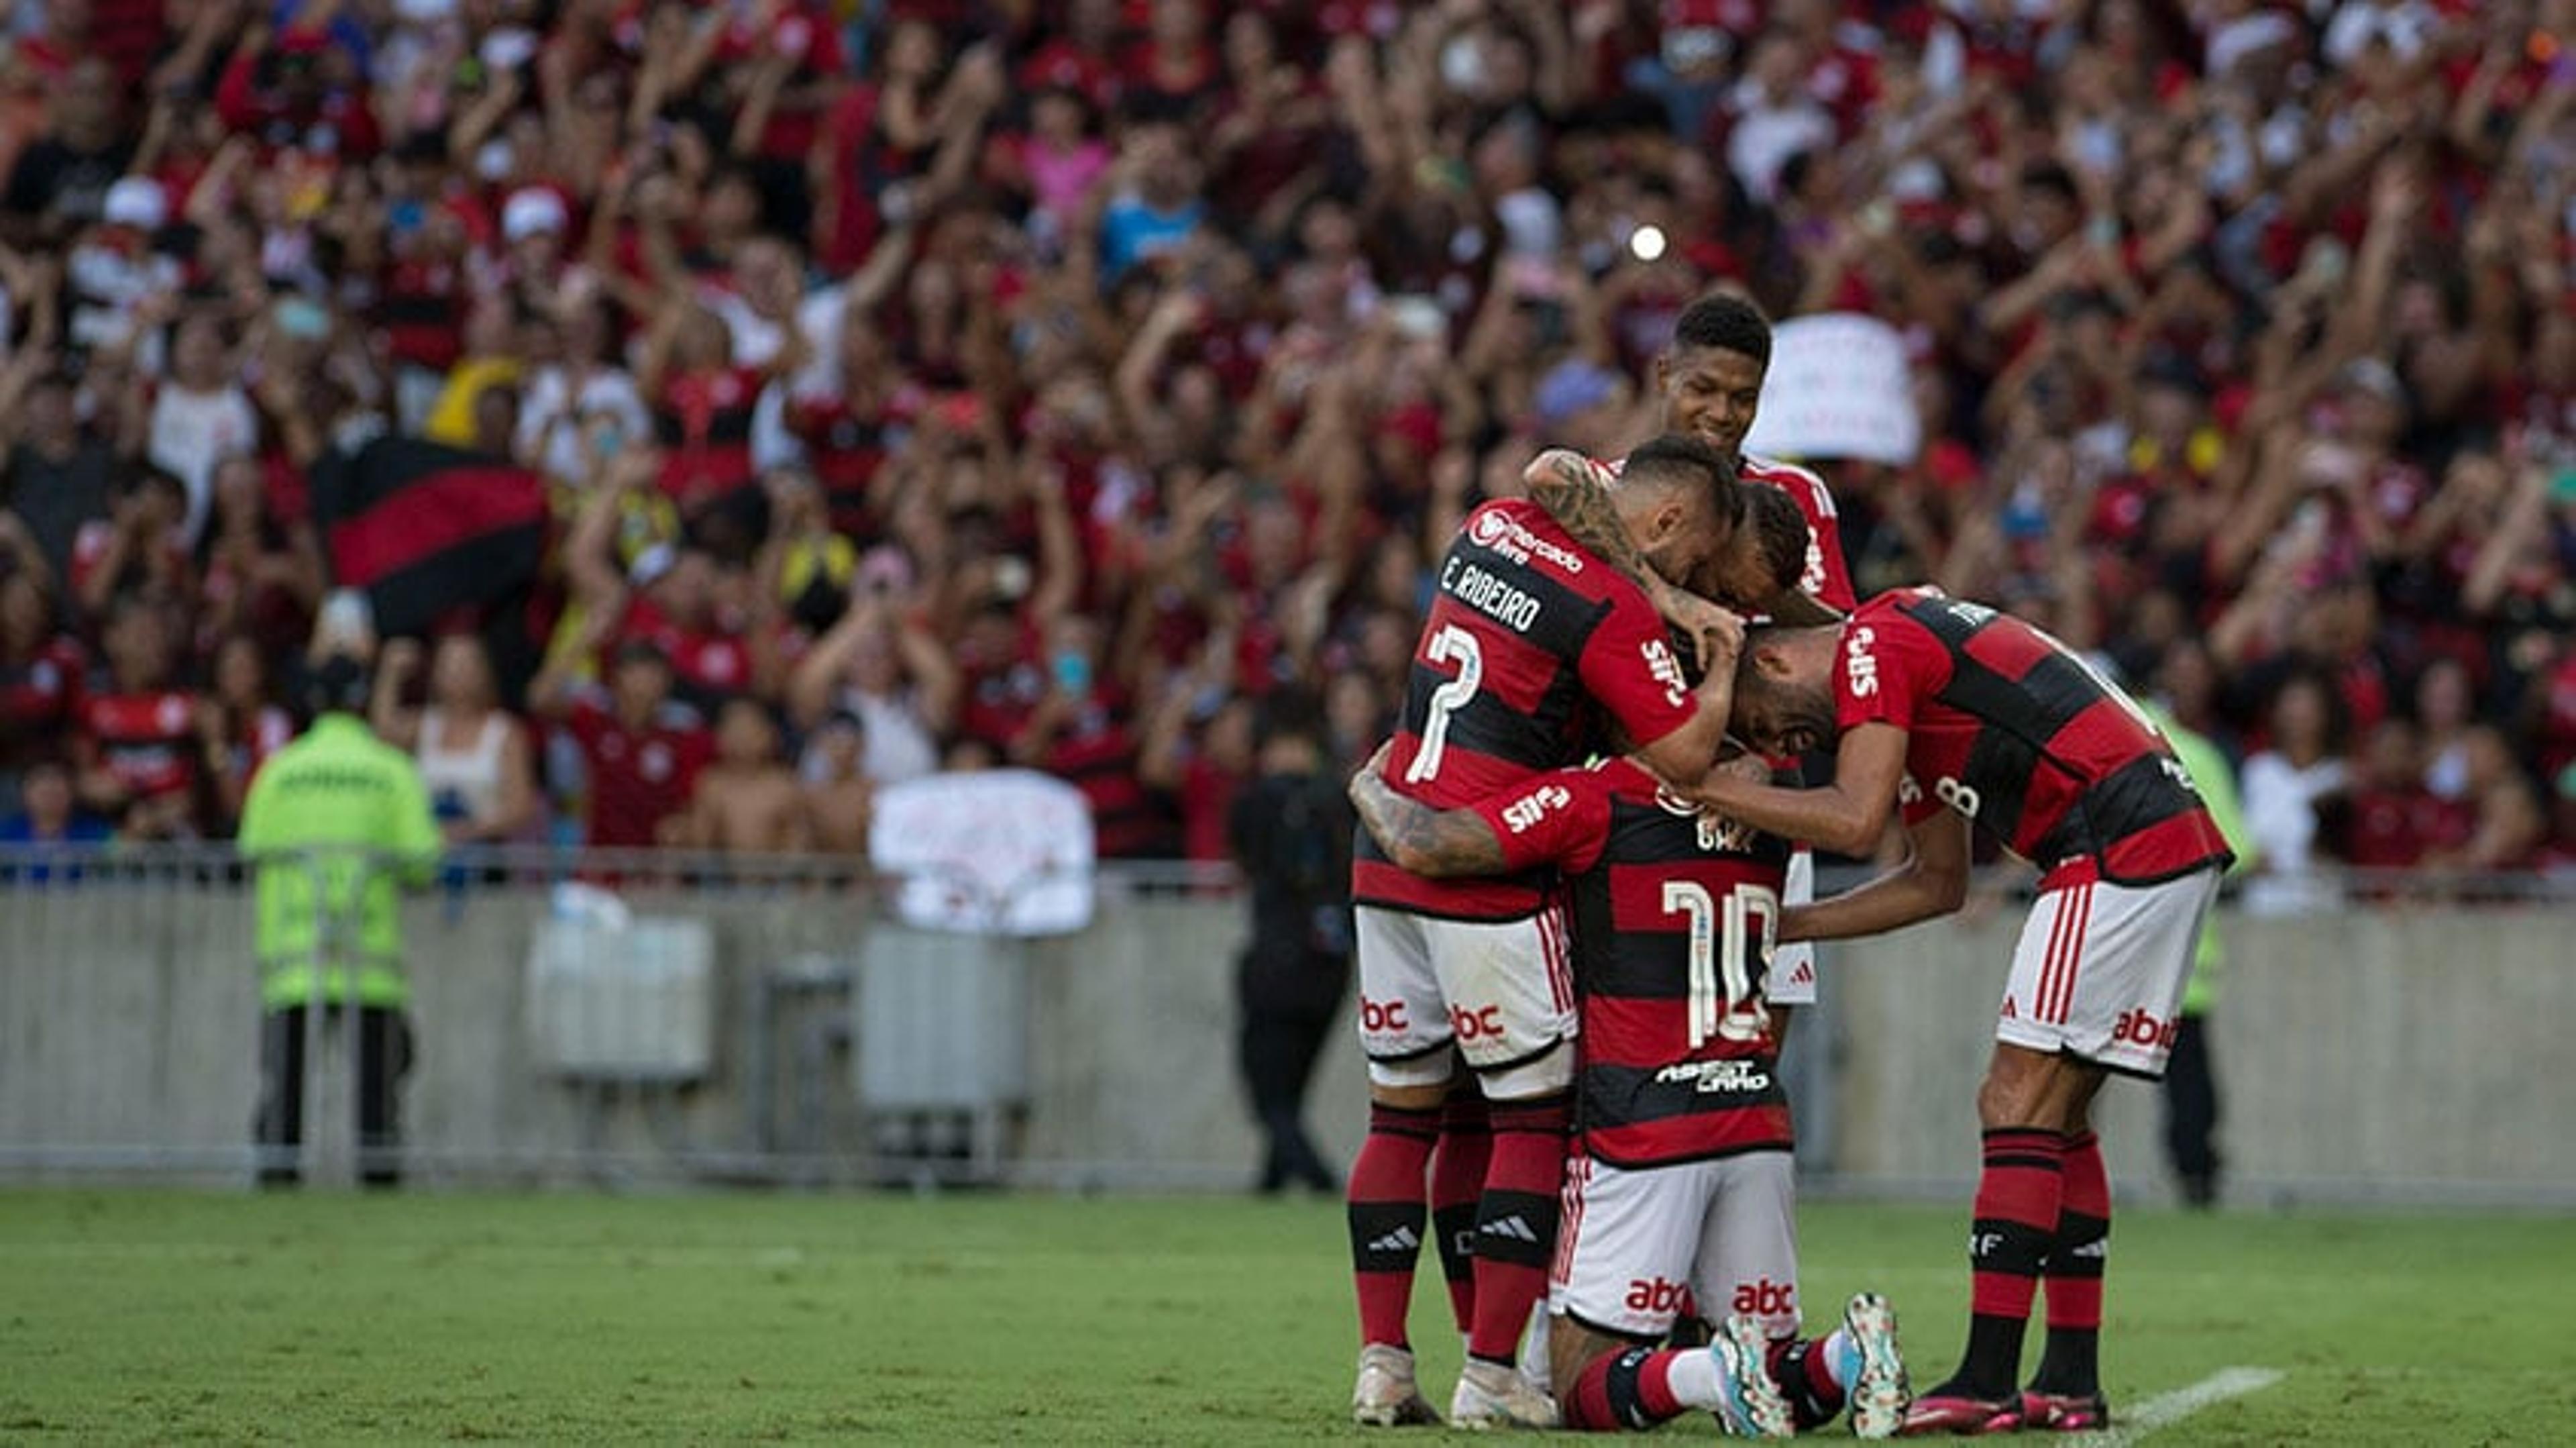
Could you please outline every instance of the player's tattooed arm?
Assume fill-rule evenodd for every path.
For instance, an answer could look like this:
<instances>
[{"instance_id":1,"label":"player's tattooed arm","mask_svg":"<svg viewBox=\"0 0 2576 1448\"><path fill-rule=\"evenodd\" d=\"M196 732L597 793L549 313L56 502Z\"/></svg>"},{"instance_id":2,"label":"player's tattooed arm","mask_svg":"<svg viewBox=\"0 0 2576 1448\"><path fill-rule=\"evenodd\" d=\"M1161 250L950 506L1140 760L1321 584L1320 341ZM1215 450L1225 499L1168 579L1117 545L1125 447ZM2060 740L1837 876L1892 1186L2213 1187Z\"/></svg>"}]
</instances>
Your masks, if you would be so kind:
<instances>
[{"instance_id":1,"label":"player's tattooed arm","mask_svg":"<svg viewBox=\"0 0 2576 1448\"><path fill-rule=\"evenodd\" d=\"M1524 469L1523 479L1531 497L1586 550L1624 572L1641 585L1662 611L1669 585L1653 570L1631 539L1612 502L1607 473L1582 454L1568 449L1550 448L1543 452Z\"/></svg>"},{"instance_id":2,"label":"player's tattooed arm","mask_svg":"<svg viewBox=\"0 0 2576 1448\"><path fill-rule=\"evenodd\" d=\"M1382 770L1392 745L1384 745L1351 780L1347 792L1363 825L1396 866L1426 879L1500 874L1507 868L1502 846L1490 826L1472 809L1438 810L1398 794L1387 784Z\"/></svg>"}]
</instances>

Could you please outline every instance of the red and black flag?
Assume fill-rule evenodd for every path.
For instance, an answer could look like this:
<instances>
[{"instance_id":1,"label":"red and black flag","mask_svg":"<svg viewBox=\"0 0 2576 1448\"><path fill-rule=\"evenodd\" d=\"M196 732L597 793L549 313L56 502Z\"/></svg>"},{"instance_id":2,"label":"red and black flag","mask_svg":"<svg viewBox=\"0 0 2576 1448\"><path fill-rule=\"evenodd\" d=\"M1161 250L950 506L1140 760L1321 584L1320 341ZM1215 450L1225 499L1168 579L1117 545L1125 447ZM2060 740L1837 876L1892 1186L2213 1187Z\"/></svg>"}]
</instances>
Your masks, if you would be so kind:
<instances>
[{"instance_id":1,"label":"red and black flag","mask_svg":"<svg viewBox=\"0 0 2576 1448\"><path fill-rule=\"evenodd\" d=\"M479 628L507 618L517 628L546 552L550 514L541 475L500 458L412 437L385 437L325 457L312 471L312 501L335 585L363 590L371 603L380 636L422 636L458 627Z\"/></svg>"}]
</instances>

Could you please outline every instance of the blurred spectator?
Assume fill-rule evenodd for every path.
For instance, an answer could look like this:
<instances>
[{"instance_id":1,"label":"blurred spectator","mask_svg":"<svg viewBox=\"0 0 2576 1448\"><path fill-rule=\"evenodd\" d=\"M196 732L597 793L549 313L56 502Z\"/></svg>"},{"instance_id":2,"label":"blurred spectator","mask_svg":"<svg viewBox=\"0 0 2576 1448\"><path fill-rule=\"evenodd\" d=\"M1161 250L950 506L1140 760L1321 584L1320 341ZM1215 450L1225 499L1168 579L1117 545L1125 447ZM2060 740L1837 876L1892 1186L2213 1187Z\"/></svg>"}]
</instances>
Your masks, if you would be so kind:
<instances>
[{"instance_id":1,"label":"blurred spectator","mask_svg":"<svg viewBox=\"0 0 2576 1448\"><path fill-rule=\"evenodd\" d=\"M103 636L106 665L80 696L79 727L73 741L78 790L84 804L118 821L119 833L135 839L193 838L200 830L202 791L213 783L205 767L207 752L198 735L199 695L179 682L177 632L164 606L139 595L124 595L112 607Z\"/></svg>"},{"instance_id":2,"label":"blurred spectator","mask_svg":"<svg viewBox=\"0 0 2576 1448\"><path fill-rule=\"evenodd\" d=\"M0 225L13 245L62 243L77 229L101 221L109 188L124 174L135 147L135 136L119 126L117 77L103 60L73 58L48 45L46 55L31 68L42 78L47 122L42 133L18 153L0 193ZM31 58L23 45L12 65L24 65Z\"/></svg>"},{"instance_id":3,"label":"blurred spectator","mask_svg":"<svg viewBox=\"0 0 2576 1448\"><path fill-rule=\"evenodd\" d=\"M2428 850L2423 863L2429 867L2491 872L2525 869L2547 836L2548 824L2537 794L2515 760L2501 732L2487 725L2470 729L2462 740L2462 798L2470 808L2468 837L2457 845Z\"/></svg>"},{"instance_id":4,"label":"blurred spectator","mask_svg":"<svg viewBox=\"0 0 2576 1448\"><path fill-rule=\"evenodd\" d=\"M527 839L541 803L527 728L501 705L487 648L473 636L458 634L439 638L430 657L425 701L414 706L408 696L422 669L422 650L418 641L396 638L382 647L369 717L379 738L414 755L444 837L449 844L504 844Z\"/></svg>"},{"instance_id":5,"label":"blurred spectator","mask_svg":"<svg viewBox=\"0 0 2576 1448\"><path fill-rule=\"evenodd\" d=\"M2526 780L2556 780L2576 738L2576 316L2568 274L2576 94L2566 1L2274 5L1678 3L1258 6L749 5L249 6L95 0L18 7L0 183L0 548L43 558L60 636L101 652L125 594L171 611L171 680L212 679L215 648L247 632L280 678L325 580L366 564L366 537L314 526L306 473L331 450L386 432L436 436L543 471L560 520L534 588L455 628L556 637L557 691L649 640L692 705L758 699L807 732L841 709L862 719L860 773L889 784L949 762L1021 760L1080 774L1122 850L1204 852L1244 710L1284 686L1323 694L1336 759L1355 763L1401 692L1426 570L1460 517L1549 442L1615 455L1651 430L1650 366L1689 301L1725 287L1783 316L1842 309L1886 320L1905 339L1926 448L1901 466L1824 458L1863 591L1926 580L2027 613L2139 678L2171 676L2179 717L2233 753L2264 748L2283 679L2320 670L2356 738L2425 705L2440 786L2460 789L2470 731L2494 726ZM23 710L48 640L0 638ZM567 734L549 785L596 793Z\"/></svg>"},{"instance_id":6,"label":"blurred spectator","mask_svg":"<svg viewBox=\"0 0 2576 1448\"><path fill-rule=\"evenodd\" d=\"M72 575L76 539L87 524L106 521L114 459L110 447L76 412L73 381L56 369L32 370L45 354L31 350L20 353L0 375L0 437L7 440L5 495L12 540L24 533L57 586Z\"/></svg>"},{"instance_id":7,"label":"blurred spectator","mask_svg":"<svg viewBox=\"0 0 2576 1448\"><path fill-rule=\"evenodd\" d=\"M697 775L685 809L660 821L659 843L686 849L747 854L787 854L805 851L812 839L809 805L796 772L781 761L778 724L766 705L738 695L720 709L713 758Z\"/></svg>"},{"instance_id":8,"label":"blurred spectator","mask_svg":"<svg viewBox=\"0 0 2576 1448\"><path fill-rule=\"evenodd\" d=\"M211 688L197 703L194 727L209 788L204 822L211 834L229 835L238 821L252 780L262 765L296 736L296 726L272 682L268 655L259 639L245 633L227 634L214 650L210 672Z\"/></svg>"},{"instance_id":9,"label":"blurred spectator","mask_svg":"<svg viewBox=\"0 0 2576 1448\"><path fill-rule=\"evenodd\" d=\"M218 316L199 312L180 320L170 343L170 375L155 392L149 416L148 455L153 464L180 480L187 493L182 534L192 548L210 516L215 472L227 458L251 451L258 438L258 417L239 378L242 363Z\"/></svg>"},{"instance_id":10,"label":"blurred spectator","mask_svg":"<svg viewBox=\"0 0 2576 1448\"><path fill-rule=\"evenodd\" d=\"M835 712L845 712L861 725L864 775L879 786L900 783L934 772L939 765L939 743L955 716L960 680L957 664L917 613L899 609L894 601L907 587L900 555L879 552L862 562L846 609L797 665L787 691L793 719L811 729Z\"/></svg>"},{"instance_id":11,"label":"blurred spectator","mask_svg":"<svg viewBox=\"0 0 2576 1448\"><path fill-rule=\"evenodd\" d=\"M2248 910L2262 914L2289 914L2331 908L2335 893L2319 877L2319 802L2347 787L2347 769L2342 756L2346 724L2338 702L2327 681L2314 672L2289 675L2277 689L2267 712L2270 745L2246 759L2241 778L2244 823L2258 854L2256 873L2244 893Z\"/></svg>"},{"instance_id":12,"label":"blurred spectator","mask_svg":"<svg viewBox=\"0 0 2576 1448\"><path fill-rule=\"evenodd\" d=\"M70 768L59 759L41 759L17 776L19 810L0 819L0 845L91 844L107 841L113 832L106 822L79 809Z\"/></svg>"},{"instance_id":13,"label":"blurred spectator","mask_svg":"<svg viewBox=\"0 0 2576 1448\"><path fill-rule=\"evenodd\" d=\"M578 753L583 781L583 842L594 847L641 848L659 843L663 823L686 806L713 746L696 712L672 697L673 670L658 646L638 638L617 645L604 688L575 684L569 660L559 657L531 685L531 704L540 716L557 722ZM598 615L568 653L586 653L610 632L603 615Z\"/></svg>"},{"instance_id":14,"label":"blurred spectator","mask_svg":"<svg viewBox=\"0 0 2576 1448\"><path fill-rule=\"evenodd\" d=\"M865 860L869 855L877 781L866 771L867 731L861 716L842 710L826 717L811 735L801 773L809 837L816 852Z\"/></svg>"},{"instance_id":15,"label":"blurred spectator","mask_svg":"<svg viewBox=\"0 0 2576 1448\"><path fill-rule=\"evenodd\" d=\"M2344 862L2363 869L2401 869L2419 864L2430 850L2466 835L2457 812L2427 786L2419 733L2411 721L2390 718L2371 732L2351 763L2352 788L2329 801L2322 832L2333 854Z\"/></svg>"},{"instance_id":16,"label":"blurred spectator","mask_svg":"<svg viewBox=\"0 0 2576 1448\"><path fill-rule=\"evenodd\" d=\"M12 774L35 759L57 753L77 717L88 657L76 639L60 629L54 600L41 561L30 557L32 549L21 530L0 521L0 552L9 562L0 576L0 777Z\"/></svg>"}]
</instances>

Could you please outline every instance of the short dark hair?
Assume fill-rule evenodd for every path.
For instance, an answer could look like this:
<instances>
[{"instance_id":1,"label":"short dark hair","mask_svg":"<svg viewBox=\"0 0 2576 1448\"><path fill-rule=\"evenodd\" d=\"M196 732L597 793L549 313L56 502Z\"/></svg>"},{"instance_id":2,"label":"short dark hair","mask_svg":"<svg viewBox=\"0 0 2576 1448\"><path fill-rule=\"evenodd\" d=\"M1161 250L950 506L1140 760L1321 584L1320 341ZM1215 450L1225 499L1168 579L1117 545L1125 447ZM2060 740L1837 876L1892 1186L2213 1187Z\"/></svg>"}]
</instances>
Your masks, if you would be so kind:
<instances>
[{"instance_id":1,"label":"short dark hair","mask_svg":"<svg viewBox=\"0 0 2576 1448\"><path fill-rule=\"evenodd\" d=\"M1676 321L1671 349L1710 348L1740 353L1767 368L1772 354L1772 331L1769 319L1757 303L1734 293L1710 293L1687 305Z\"/></svg>"},{"instance_id":2,"label":"short dark hair","mask_svg":"<svg viewBox=\"0 0 2576 1448\"><path fill-rule=\"evenodd\" d=\"M1803 511L1787 492L1764 483L1744 482L1737 485L1744 511L1744 526L1751 530L1765 575L1775 592L1796 591L1804 572L1812 533Z\"/></svg>"},{"instance_id":3,"label":"short dark hair","mask_svg":"<svg viewBox=\"0 0 2576 1448\"><path fill-rule=\"evenodd\" d=\"M1742 524L1746 512L1735 466L1727 456L1705 440L1687 433L1663 433L1627 453L1622 469L1623 482L1651 487L1688 485L1704 492L1719 524L1730 531Z\"/></svg>"},{"instance_id":4,"label":"short dark hair","mask_svg":"<svg viewBox=\"0 0 2576 1448\"><path fill-rule=\"evenodd\" d=\"M1255 725L1256 748L1266 748L1275 741L1302 740L1321 750L1329 750L1329 725L1321 700L1305 688L1289 686L1275 689L1262 700Z\"/></svg>"}]
</instances>

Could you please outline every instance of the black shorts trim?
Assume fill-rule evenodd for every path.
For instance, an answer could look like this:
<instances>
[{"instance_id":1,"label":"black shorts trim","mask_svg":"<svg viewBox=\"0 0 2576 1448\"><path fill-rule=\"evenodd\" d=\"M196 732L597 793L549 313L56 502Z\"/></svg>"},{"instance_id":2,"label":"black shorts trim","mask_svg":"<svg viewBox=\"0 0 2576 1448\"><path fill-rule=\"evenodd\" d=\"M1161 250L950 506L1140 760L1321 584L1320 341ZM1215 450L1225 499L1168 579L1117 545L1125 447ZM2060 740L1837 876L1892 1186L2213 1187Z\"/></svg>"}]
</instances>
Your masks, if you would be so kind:
<instances>
[{"instance_id":1,"label":"black shorts trim","mask_svg":"<svg viewBox=\"0 0 2576 1448\"><path fill-rule=\"evenodd\" d=\"M1353 903L1355 907L1426 919L1468 924L1489 925L1510 924L1537 918L1556 906L1557 901L1545 901L1525 912L1505 915L1461 914L1428 909L1412 905L1354 897Z\"/></svg>"},{"instance_id":2,"label":"black shorts trim","mask_svg":"<svg viewBox=\"0 0 2576 1448\"><path fill-rule=\"evenodd\" d=\"M1468 1063L1471 1070L1479 1076L1515 1069L1542 1059L1561 1047L1572 1046L1572 1039L1561 1035L1539 1049L1503 1061L1479 1065L1474 1063Z\"/></svg>"},{"instance_id":3,"label":"black shorts trim","mask_svg":"<svg viewBox=\"0 0 2576 1448\"><path fill-rule=\"evenodd\" d=\"M1795 1143L1759 1143L1722 1148L1697 1154L1644 1161L1623 1160L1593 1151L1578 1130L1577 1143L1589 1159L1628 1172L1643 1172L1769 1152L1794 1156Z\"/></svg>"},{"instance_id":4,"label":"black shorts trim","mask_svg":"<svg viewBox=\"0 0 2576 1448\"><path fill-rule=\"evenodd\" d=\"M1441 1050L1449 1049L1454 1046L1454 1037L1442 1037L1434 1042L1410 1051L1392 1054L1383 1054L1364 1051L1364 1056L1368 1061L1384 1064L1400 1064L1421 1059Z\"/></svg>"},{"instance_id":5,"label":"black shorts trim","mask_svg":"<svg viewBox=\"0 0 2576 1448\"><path fill-rule=\"evenodd\" d=\"M1591 1333L1639 1346L1652 1347L1664 1341L1664 1335L1636 1333L1609 1327L1595 1322L1571 1310L1556 1315ZM1676 1313L1677 1320L1682 1316Z\"/></svg>"}]
</instances>

